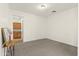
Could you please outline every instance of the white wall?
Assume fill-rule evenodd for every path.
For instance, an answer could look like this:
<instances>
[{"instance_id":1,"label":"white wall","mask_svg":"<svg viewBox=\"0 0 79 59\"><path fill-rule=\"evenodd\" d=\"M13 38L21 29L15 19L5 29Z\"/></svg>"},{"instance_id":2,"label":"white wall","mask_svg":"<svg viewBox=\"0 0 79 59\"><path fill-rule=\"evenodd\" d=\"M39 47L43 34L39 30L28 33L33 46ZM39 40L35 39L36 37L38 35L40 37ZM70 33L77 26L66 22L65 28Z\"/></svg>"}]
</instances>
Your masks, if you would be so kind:
<instances>
[{"instance_id":1,"label":"white wall","mask_svg":"<svg viewBox=\"0 0 79 59\"><path fill-rule=\"evenodd\" d=\"M48 21L49 19L48 25L49 23L48 37L49 39L61 42L75 46L77 46L77 40L78 42L77 35L77 28L78 14L78 9L77 8L73 8L71 9L57 13L52 14L54 15L49 16Z\"/></svg>"},{"instance_id":2,"label":"white wall","mask_svg":"<svg viewBox=\"0 0 79 59\"><path fill-rule=\"evenodd\" d=\"M23 37L24 41L24 42L29 41L40 39L45 38L45 35L44 32L45 34L44 30L41 29L45 29L45 25L42 24L46 23L44 19L44 17L39 16L32 14L21 12L22 11L12 10L10 8L10 14L8 14L12 17L11 15L14 15L23 17L22 21L23 20L24 36L24 39ZM9 22L10 25L13 21L14 20L9 20L10 24Z\"/></svg>"},{"instance_id":3,"label":"white wall","mask_svg":"<svg viewBox=\"0 0 79 59\"><path fill-rule=\"evenodd\" d=\"M79 2L78 4L78 55L79 53Z\"/></svg>"},{"instance_id":4,"label":"white wall","mask_svg":"<svg viewBox=\"0 0 79 59\"><path fill-rule=\"evenodd\" d=\"M1 33L1 27L8 27L7 23L8 25L7 21L8 17L8 4L6 4L2 3L2 5L0 2L0 55L5 55L3 54L4 52L2 46L1 40L2 42Z\"/></svg>"}]
</instances>

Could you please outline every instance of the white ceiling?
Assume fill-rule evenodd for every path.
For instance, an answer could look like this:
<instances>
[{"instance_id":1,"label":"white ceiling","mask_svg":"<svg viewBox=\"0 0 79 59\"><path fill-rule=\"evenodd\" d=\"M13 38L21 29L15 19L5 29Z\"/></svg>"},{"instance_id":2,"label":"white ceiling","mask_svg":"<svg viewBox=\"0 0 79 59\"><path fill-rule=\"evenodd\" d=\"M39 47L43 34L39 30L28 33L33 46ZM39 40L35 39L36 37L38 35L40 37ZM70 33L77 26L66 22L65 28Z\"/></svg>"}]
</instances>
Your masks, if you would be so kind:
<instances>
[{"instance_id":1,"label":"white ceiling","mask_svg":"<svg viewBox=\"0 0 79 59\"><path fill-rule=\"evenodd\" d=\"M44 3L45 4L47 5L47 8L45 9L41 9L38 7L42 4L44 4L42 3L9 3L10 10L11 9L12 9L21 11L30 13L42 16L47 16L54 13L50 12L54 10L57 12L59 12L72 8L79 6L76 4L78 3Z\"/></svg>"}]
</instances>

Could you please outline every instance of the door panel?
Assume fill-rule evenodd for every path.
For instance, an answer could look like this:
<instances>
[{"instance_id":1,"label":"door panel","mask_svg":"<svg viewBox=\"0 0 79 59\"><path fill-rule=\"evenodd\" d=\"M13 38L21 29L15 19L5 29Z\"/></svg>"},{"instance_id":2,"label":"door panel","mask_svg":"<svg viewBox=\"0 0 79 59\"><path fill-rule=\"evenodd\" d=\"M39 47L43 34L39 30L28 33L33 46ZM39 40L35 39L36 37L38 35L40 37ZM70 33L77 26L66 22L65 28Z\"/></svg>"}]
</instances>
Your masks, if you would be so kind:
<instances>
[{"instance_id":1,"label":"door panel","mask_svg":"<svg viewBox=\"0 0 79 59\"><path fill-rule=\"evenodd\" d=\"M21 23L13 23L13 27L14 31L15 29L19 30L17 29L21 30Z\"/></svg>"},{"instance_id":2,"label":"door panel","mask_svg":"<svg viewBox=\"0 0 79 59\"><path fill-rule=\"evenodd\" d=\"M16 22L14 23L13 24L13 39L21 39L21 33L22 35L21 30L21 23Z\"/></svg>"},{"instance_id":3,"label":"door panel","mask_svg":"<svg viewBox=\"0 0 79 59\"><path fill-rule=\"evenodd\" d=\"M13 38L16 39L21 39L21 31L13 31Z\"/></svg>"}]
</instances>

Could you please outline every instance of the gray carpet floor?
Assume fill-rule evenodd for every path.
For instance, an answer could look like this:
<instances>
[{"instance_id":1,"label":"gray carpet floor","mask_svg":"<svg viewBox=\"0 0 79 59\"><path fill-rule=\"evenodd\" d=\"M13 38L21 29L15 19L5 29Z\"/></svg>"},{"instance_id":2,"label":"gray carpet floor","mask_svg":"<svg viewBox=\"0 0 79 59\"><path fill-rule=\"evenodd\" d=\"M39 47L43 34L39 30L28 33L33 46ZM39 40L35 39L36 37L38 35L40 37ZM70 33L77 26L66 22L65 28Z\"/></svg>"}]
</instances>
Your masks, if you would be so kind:
<instances>
[{"instance_id":1,"label":"gray carpet floor","mask_svg":"<svg viewBox=\"0 0 79 59\"><path fill-rule=\"evenodd\" d=\"M21 43L17 44L15 47L15 56L77 56L77 47L72 46L65 44L55 41L47 39L40 39L42 40L37 40L29 42Z\"/></svg>"}]
</instances>

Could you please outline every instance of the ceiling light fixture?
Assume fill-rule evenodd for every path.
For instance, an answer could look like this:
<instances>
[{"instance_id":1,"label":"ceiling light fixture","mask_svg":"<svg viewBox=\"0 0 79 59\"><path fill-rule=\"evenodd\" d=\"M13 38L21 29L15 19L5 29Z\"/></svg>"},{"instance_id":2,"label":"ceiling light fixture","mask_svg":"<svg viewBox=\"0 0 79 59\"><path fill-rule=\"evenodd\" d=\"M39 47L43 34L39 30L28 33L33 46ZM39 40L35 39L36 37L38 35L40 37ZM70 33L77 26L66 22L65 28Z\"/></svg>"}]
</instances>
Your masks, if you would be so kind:
<instances>
[{"instance_id":1,"label":"ceiling light fixture","mask_svg":"<svg viewBox=\"0 0 79 59\"><path fill-rule=\"evenodd\" d=\"M44 4L40 6L42 7L40 8L46 8L46 5Z\"/></svg>"},{"instance_id":2,"label":"ceiling light fixture","mask_svg":"<svg viewBox=\"0 0 79 59\"><path fill-rule=\"evenodd\" d=\"M47 7L47 5L45 4L41 4L39 7L39 9L46 9Z\"/></svg>"}]
</instances>

